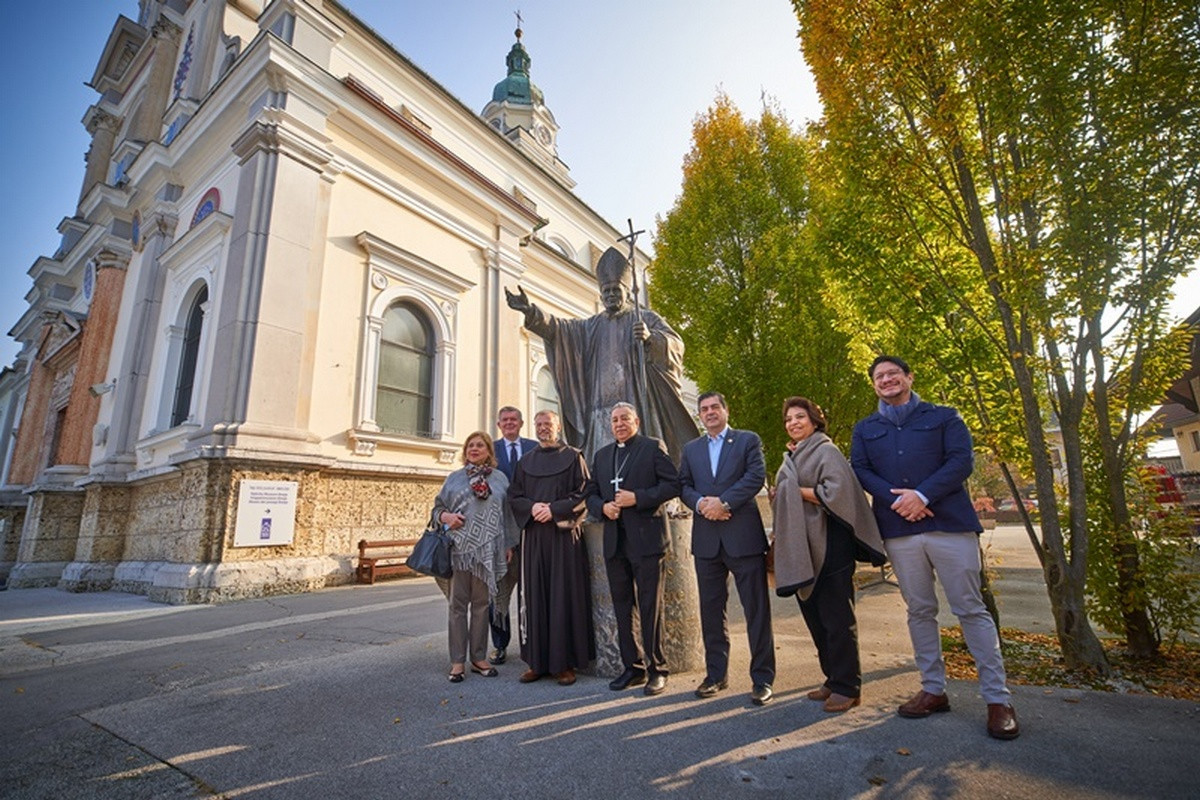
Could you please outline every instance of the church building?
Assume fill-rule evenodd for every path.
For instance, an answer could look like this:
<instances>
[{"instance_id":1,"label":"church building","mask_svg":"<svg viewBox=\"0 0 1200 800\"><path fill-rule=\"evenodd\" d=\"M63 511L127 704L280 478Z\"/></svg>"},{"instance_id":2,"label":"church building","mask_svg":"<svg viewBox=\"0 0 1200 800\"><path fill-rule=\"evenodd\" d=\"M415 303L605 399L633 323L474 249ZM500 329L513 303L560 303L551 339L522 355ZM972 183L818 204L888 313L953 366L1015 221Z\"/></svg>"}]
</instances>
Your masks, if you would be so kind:
<instances>
[{"instance_id":1,"label":"church building","mask_svg":"<svg viewBox=\"0 0 1200 800\"><path fill-rule=\"evenodd\" d=\"M475 429L494 432L495 410L506 403L531 412L557 404L543 344L506 305L504 290L520 283L535 303L558 317L587 317L599 311L594 264L622 233L581 201L557 149L558 124L534 82L519 28L501 79L481 113L465 105L335 0L139 0L135 18L117 18L89 81L97 96L83 120L92 137L77 208L59 223L61 246L31 265L27 310L8 331L23 347L14 363L0 371L0 575L11 588L55 586L71 591L120 590L171 603L205 602L317 588L352 580L357 541L419 534L444 475L458 467L461 441Z\"/></svg>"}]
</instances>

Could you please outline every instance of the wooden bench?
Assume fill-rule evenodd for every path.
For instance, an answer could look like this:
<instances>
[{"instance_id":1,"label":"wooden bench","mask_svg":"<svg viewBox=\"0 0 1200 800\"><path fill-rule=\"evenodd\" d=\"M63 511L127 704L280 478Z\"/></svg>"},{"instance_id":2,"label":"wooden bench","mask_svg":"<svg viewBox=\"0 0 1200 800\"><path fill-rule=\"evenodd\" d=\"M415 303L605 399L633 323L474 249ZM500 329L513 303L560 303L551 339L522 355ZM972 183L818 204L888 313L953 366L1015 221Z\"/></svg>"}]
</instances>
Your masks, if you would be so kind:
<instances>
[{"instance_id":1,"label":"wooden bench","mask_svg":"<svg viewBox=\"0 0 1200 800\"><path fill-rule=\"evenodd\" d=\"M356 578L359 583L373 584L377 575L402 574L417 574L406 566L404 562L411 553L414 546L420 538L369 541L361 539L358 544L358 564L356 570ZM368 556L368 550L374 554Z\"/></svg>"}]
</instances>

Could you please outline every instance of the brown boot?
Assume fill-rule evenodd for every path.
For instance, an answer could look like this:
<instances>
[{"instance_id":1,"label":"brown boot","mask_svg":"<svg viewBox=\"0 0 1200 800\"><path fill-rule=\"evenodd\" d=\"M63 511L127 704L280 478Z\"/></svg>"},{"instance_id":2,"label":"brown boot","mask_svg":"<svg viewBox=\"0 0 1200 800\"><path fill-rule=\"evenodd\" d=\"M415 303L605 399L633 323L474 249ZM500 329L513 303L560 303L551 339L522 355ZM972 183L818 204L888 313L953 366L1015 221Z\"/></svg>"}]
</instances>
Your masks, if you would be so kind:
<instances>
[{"instance_id":1,"label":"brown boot","mask_svg":"<svg viewBox=\"0 0 1200 800\"><path fill-rule=\"evenodd\" d=\"M903 717L910 718L923 718L939 712L948 712L950 708L949 701L945 694L937 695L931 694L922 690L916 695L898 708L898 714Z\"/></svg>"},{"instance_id":2,"label":"brown boot","mask_svg":"<svg viewBox=\"0 0 1200 800\"><path fill-rule=\"evenodd\" d=\"M828 699L832 694L832 690L825 686L821 686L813 690L810 690L806 695L807 698L814 701L822 702Z\"/></svg>"},{"instance_id":3,"label":"brown boot","mask_svg":"<svg viewBox=\"0 0 1200 800\"><path fill-rule=\"evenodd\" d=\"M556 677L558 684L564 686L570 686L576 682L576 676L573 669L567 669L557 674Z\"/></svg>"},{"instance_id":4,"label":"brown boot","mask_svg":"<svg viewBox=\"0 0 1200 800\"><path fill-rule=\"evenodd\" d=\"M824 704L824 711L831 713L840 713L845 712L861 704L861 697L849 697L836 693L832 693Z\"/></svg>"},{"instance_id":5,"label":"brown boot","mask_svg":"<svg viewBox=\"0 0 1200 800\"><path fill-rule=\"evenodd\" d=\"M1009 740L1017 738L1020 732L1014 709L1010 704L988 704L988 716L987 729L988 735L996 739Z\"/></svg>"}]
</instances>

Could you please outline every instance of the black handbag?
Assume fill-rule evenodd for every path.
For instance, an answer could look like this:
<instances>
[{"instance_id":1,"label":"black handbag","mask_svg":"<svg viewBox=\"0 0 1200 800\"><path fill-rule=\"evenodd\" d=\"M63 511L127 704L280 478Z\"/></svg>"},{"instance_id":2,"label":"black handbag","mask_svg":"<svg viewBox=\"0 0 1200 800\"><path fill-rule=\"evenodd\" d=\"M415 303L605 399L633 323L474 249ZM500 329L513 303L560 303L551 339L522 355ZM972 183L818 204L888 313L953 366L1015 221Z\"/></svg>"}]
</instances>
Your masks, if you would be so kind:
<instances>
[{"instance_id":1,"label":"black handbag","mask_svg":"<svg viewBox=\"0 0 1200 800\"><path fill-rule=\"evenodd\" d=\"M429 527L425 530L406 561L406 565L411 569L422 574L440 578L450 578L452 574L451 555L452 539L441 524L431 518Z\"/></svg>"}]
</instances>

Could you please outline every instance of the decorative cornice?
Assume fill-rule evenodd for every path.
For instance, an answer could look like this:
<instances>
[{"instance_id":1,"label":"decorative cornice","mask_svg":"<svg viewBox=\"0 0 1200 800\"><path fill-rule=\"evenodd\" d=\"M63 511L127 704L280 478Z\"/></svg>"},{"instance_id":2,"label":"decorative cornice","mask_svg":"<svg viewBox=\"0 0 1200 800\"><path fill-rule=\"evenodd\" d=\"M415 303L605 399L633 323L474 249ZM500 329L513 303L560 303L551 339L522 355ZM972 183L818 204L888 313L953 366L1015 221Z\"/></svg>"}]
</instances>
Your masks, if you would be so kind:
<instances>
[{"instance_id":1,"label":"decorative cornice","mask_svg":"<svg viewBox=\"0 0 1200 800\"><path fill-rule=\"evenodd\" d=\"M182 28L174 23L165 16L160 16L158 20L155 22L150 31L153 38L161 42L173 44L177 44L182 36Z\"/></svg>"},{"instance_id":2,"label":"decorative cornice","mask_svg":"<svg viewBox=\"0 0 1200 800\"><path fill-rule=\"evenodd\" d=\"M418 125L408 120L399 112L391 108L372 90L352 76L347 75L343 80L343 84L354 93L384 114L402 129L424 144L470 180L500 201L508 208L539 227L548 223L511 194L485 176L435 139Z\"/></svg>"},{"instance_id":3,"label":"decorative cornice","mask_svg":"<svg viewBox=\"0 0 1200 800\"><path fill-rule=\"evenodd\" d=\"M235 141L232 146L233 151L243 163L256 153L260 151L288 156L294 160L317 171L322 171L332 160L333 156L321 146L296 133L278 122L260 120L255 121Z\"/></svg>"},{"instance_id":4,"label":"decorative cornice","mask_svg":"<svg viewBox=\"0 0 1200 800\"><path fill-rule=\"evenodd\" d=\"M122 119L96 105L88 108L82 121L89 134L95 136L98 130L103 128L108 132L115 134L119 131Z\"/></svg>"}]
</instances>

